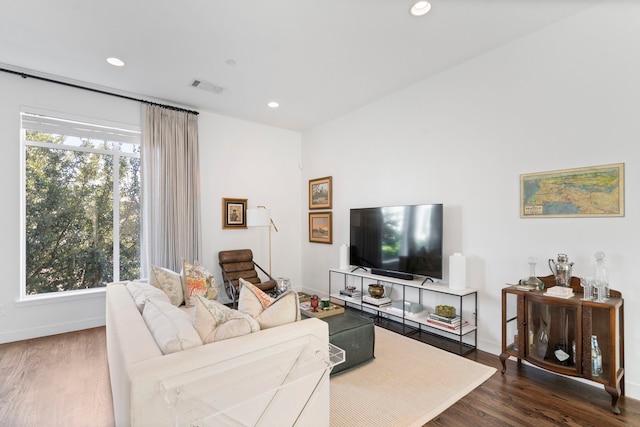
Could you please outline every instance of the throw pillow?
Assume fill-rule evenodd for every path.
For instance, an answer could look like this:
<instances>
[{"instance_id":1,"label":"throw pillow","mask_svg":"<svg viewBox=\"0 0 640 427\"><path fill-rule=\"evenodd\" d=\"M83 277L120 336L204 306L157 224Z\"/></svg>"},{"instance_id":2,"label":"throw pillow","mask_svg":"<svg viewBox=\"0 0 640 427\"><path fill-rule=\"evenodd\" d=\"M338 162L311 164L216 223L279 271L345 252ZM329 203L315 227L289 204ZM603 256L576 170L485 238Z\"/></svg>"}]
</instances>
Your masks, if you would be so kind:
<instances>
[{"instance_id":1,"label":"throw pillow","mask_svg":"<svg viewBox=\"0 0 640 427\"><path fill-rule=\"evenodd\" d=\"M200 264L196 261L193 265L184 259L182 259L183 265L181 276L183 291L186 307L193 307L195 302L195 297L198 295L204 296L209 299L216 299L218 292L218 287L211 273L209 272Z\"/></svg>"},{"instance_id":2,"label":"throw pillow","mask_svg":"<svg viewBox=\"0 0 640 427\"><path fill-rule=\"evenodd\" d=\"M145 302L150 299L157 299L171 304L171 301L167 294L162 290L147 283L136 281L131 281L126 284L126 286L140 312L142 313L144 308Z\"/></svg>"},{"instance_id":3,"label":"throw pillow","mask_svg":"<svg viewBox=\"0 0 640 427\"><path fill-rule=\"evenodd\" d=\"M169 303L153 299L146 301L143 312L143 317L156 343L164 355L202 345L202 340L193 325L189 315L179 308Z\"/></svg>"},{"instance_id":4,"label":"throw pillow","mask_svg":"<svg viewBox=\"0 0 640 427\"><path fill-rule=\"evenodd\" d=\"M300 320L299 302L297 293L292 290L287 291L274 299L252 284L240 278L240 289L238 301L238 310L251 316L258 321L261 329L266 329Z\"/></svg>"},{"instance_id":5,"label":"throw pillow","mask_svg":"<svg viewBox=\"0 0 640 427\"><path fill-rule=\"evenodd\" d=\"M169 297L173 305L178 306L184 302L184 297L181 279L181 276L177 273L169 269L152 265L150 273L150 283L154 286L163 290Z\"/></svg>"},{"instance_id":6,"label":"throw pillow","mask_svg":"<svg viewBox=\"0 0 640 427\"><path fill-rule=\"evenodd\" d=\"M209 300L198 294L194 299L195 301L195 311L194 326L204 344L249 334L261 330L257 321L248 315L232 309L216 301Z\"/></svg>"}]
</instances>

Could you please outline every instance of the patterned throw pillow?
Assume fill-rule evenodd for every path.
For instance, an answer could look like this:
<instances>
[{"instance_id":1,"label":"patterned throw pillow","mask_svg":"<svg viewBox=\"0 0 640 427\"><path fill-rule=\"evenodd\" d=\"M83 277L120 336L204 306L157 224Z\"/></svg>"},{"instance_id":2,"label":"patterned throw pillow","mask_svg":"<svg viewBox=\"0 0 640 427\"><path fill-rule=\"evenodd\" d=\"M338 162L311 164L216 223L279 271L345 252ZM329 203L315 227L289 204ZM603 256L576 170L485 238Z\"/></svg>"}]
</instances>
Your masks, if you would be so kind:
<instances>
[{"instance_id":1,"label":"patterned throw pillow","mask_svg":"<svg viewBox=\"0 0 640 427\"><path fill-rule=\"evenodd\" d=\"M194 326L204 344L249 334L261 330L258 322L250 316L227 307L216 301L209 300L198 294L194 299L195 303L195 309Z\"/></svg>"},{"instance_id":2,"label":"patterned throw pillow","mask_svg":"<svg viewBox=\"0 0 640 427\"><path fill-rule=\"evenodd\" d=\"M205 269L198 261L192 264L183 259L183 266L181 275L184 298L186 307L193 307L195 303L195 296L200 295L212 300L216 299L218 292L218 286L214 279L212 274Z\"/></svg>"},{"instance_id":3,"label":"patterned throw pillow","mask_svg":"<svg viewBox=\"0 0 640 427\"><path fill-rule=\"evenodd\" d=\"M150 283L154 286L164 291L170 299L172 304L179 307L184 301L184 296L181 278L180 274L166 268L159 267L152 265L150 273Z\"/></svg>"},{"instance_id":4,"label":"patterned throw pillow","mask_svg":"<svg viewBox=\"0 0 640 427\"><path fill-rule=\"evenodd\" d=\"M251 316L258 321L261 329L266 329L300 320L299 302L297 292L291 290L287 291L274 299L252 284L240 278L240 291L238 301L238 310Z\"/></svg>"}]
</instances>

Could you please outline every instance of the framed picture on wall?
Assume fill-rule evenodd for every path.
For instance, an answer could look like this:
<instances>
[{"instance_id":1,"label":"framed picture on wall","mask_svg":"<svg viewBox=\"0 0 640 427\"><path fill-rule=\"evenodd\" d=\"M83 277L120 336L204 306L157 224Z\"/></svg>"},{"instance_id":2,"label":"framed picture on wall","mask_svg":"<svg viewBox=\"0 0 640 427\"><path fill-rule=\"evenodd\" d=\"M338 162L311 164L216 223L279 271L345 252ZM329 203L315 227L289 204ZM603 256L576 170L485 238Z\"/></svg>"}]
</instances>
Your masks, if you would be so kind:
<instances>
[{"instance_id":1,"label":"framed picture on wall","mask_svg":"<svg viewBox=\"0 0 640 427\"><path fill-rule=\"evenodd\" d=\"M319 212L317 213L309 213L309 242L332 244L332 212Z\"/></svg>"},{"instance_id":2,"label":"framed picture on wall","mask_svg":"<svg viewBox=\"0 0 640 427\"><path fill-rule=\"evenodd\" d=\"M247 199L223 198L222 203L222 229L247 228L246 221L246 215Z\"/></svg>"},{"instance_id":3,"label":"framed picture on wall","mask_svg":"<svg viewBox=\"0 0 640 427\"><path fill-rule=\"evenodd\" d=\"M609 217L624 217L624 163L612 164L525 174L521 174L521 197L520 206L521 218L542 218Z\"/></svg>"},{"instance_id":4,"label":"framed picture on wall","mask_svg":"<svg viewBox=\"0 0 640 427\"><path fill-rule=\"evenodd\" d=\"M309 180L309 209L332 209L332 176Z\"/></svg>"}]
</instances>

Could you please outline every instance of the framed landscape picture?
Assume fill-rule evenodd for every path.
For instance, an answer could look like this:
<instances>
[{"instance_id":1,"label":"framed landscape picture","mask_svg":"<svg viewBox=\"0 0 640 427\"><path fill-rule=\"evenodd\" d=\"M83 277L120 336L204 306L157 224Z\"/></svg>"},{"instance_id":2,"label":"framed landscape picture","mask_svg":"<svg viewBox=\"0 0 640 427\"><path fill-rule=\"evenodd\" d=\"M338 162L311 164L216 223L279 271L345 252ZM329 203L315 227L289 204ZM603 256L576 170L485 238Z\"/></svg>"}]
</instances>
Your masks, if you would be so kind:
<instances>
[{"instance_id":1,"label":"framed landscape picture","mask_svg":"<svg viewBox=\"0 0 640 427\"><path fill-rule=\"evenodd\" d=\"M246 215L247 199L241 199L223 198L222 205L222 229L247 228L246 221Z\"/></svg>"},{"instance_id":2,"label":"framed landscape picture","mask_svg":"<svg viewBox=\"0 0 640 427\"><path fill-rule=\"evenodd\" d=\"M520 209L522 218L551 217L624 217L624 163L613 164L527 174L521 175L521 198Z\"/></svg>"},{"instance_id":3,"label":"framed landscape picture","mask_svg":"<svg viewBox=\"0 0 640 427\"><path fill-rule=\"evenodd\" d=\"M309 213L309 242L332 244L332 212L319 212L317 213Z\"/></svg>"},{"instance_id":4,"label":"framed landscape picture","mask_svg":"<svg viewBox=\"0 0 640 427\"><path fill-rule=\"evenodd\" d=\"M328 177L318 178L309 181L309 209L332 209L332 176Z\"/></svg>"}]
</instances>

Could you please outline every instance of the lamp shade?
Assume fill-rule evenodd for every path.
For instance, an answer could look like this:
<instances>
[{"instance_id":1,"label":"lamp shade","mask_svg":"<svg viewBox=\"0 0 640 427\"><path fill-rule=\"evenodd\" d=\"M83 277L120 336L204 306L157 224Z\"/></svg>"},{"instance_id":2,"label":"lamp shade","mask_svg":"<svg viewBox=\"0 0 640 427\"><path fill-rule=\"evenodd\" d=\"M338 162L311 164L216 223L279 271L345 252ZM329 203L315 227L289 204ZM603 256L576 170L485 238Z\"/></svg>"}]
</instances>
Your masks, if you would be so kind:
<instances>
[{"instance_id":1,"label":"lamp shade","mask_svg":"<svg viewBox=\"0 0 640 427\"><path fill-rule=\"evenodd\" d=\"M247 209L247 227L266 227L270 226L271 217L270 216L270 210L262 208L255 208L251 209Z\"/></svg>"}]
</instances>

